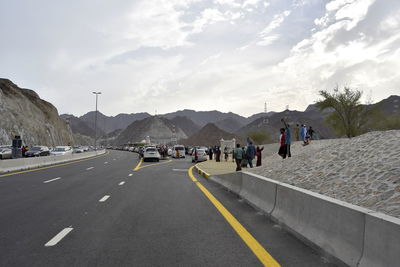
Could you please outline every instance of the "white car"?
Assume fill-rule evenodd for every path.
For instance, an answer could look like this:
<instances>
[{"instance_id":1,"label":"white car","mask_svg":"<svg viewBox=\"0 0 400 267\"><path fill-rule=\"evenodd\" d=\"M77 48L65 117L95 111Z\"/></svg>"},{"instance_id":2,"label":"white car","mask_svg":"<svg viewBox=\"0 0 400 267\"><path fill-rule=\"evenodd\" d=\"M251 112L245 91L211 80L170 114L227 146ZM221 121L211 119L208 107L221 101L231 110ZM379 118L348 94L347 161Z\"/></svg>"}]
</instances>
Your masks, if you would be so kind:
<instances>
[{"instance_id":1,"label":"white car","mask_svg":"<svg viewBox=\"0 0 400 267\"><path fill-rule=\"evenodd\" d=\"M84 148L79 146L75 147L74 146L73 152L76 153L83 153L84 152Z\"/></svg>"},{"instance_id":2,"label":"white car","mask_svg":"<svg viewBox=\"0 0 400 267\"><path fill-rule=\"evenodd\" d=\"M173 147L172 156L172 157L177 158L185 158L185 147L182 145L176 145Z\"/></svg>"},{"instance_id":3,"label":"white car","mask_svg":"<svg viewBox=\"0 0 400 267\"><path fill-rule=\"evenodd\" d=\"M73 151L71 146L56 146L51 152L50 154L53 155L57 155L55 156L61 155L65 155L72 154Z\"/></svg>"},{"instance_id":4,"label":"white car","mask_svg":"<svg viewBox=\"0 0 400 267\"><path fill-rule=\"evenodd\" d=\"M143 156L143 161L154 160L159 161L161 156L160 155L156 147L147 147L144 149Z\"/></svg>"},{"instance_id":5,"label":"white car","mask_svg":"<svg viewBox=\"0 0 400 267\"><path fill-rule=\"evenodd\" d=\"M205 149L195 149L192 154L192 162L196 162L207 161L207 155ZM197 161L196 158L196 152L197 154Z\"/></svg>"}]
</instances>

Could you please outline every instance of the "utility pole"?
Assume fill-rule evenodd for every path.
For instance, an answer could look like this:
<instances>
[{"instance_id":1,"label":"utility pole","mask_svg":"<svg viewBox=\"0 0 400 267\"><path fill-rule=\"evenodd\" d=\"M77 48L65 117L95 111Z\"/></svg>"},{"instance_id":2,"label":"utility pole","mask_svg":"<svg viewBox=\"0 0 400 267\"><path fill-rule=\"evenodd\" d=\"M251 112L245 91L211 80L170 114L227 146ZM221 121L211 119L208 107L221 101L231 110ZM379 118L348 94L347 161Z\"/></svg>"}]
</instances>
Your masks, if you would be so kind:
<instances>
[{"instance_id":1,"label":"utility pole","mask_svg":"<svg viewBox=\"0 0 400 267\"><path fill-rule=\"evenodd\" d=\"M94 149L97 150L97 114L98 110L97 108L98 102L98 95L102 93L100 92L94 92L92 93L96 95L95 117L95 136Z\"/></svg>"}]
</instances>

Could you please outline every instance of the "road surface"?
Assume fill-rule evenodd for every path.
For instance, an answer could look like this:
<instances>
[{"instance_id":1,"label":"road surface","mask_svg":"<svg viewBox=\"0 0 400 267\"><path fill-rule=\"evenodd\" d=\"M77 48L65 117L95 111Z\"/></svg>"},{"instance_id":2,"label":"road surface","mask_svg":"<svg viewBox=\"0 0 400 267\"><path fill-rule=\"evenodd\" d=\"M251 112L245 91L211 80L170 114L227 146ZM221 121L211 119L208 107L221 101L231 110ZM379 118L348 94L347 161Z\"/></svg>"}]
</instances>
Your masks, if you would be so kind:
<instances>
[{"instance_id":1,"label":"road surface","mask_svg":"<svg viewBox=\"0 0 400 267\"><path fill-rule=\"evenodd\" d=\"M253 250L257 244L278 264L273 266L334 266L312 249L278 226L244 202L218 185L203 178L196 174L191 178L187 170L193 165L189 159L177 159L155 163L139 163L137 154L123 151L109 151L106 155L65 165L0 176L0 266L185 266L263 266L262 253ZM234 229L231 223L216 207L216 202L211 201L210 197L215 199L250 236L255 239L249 245L244 241L243 236ZM201 186L209 193L207 197Z\"/></svg>"}]
</instances>

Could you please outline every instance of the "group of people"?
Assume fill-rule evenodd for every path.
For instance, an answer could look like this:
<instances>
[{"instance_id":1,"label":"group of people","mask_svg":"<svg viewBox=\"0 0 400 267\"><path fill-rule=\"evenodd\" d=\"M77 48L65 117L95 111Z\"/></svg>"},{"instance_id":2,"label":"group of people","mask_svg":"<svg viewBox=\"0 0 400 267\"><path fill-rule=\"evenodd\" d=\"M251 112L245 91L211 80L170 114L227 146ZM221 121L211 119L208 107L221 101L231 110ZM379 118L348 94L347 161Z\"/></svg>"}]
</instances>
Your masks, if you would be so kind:
<instances>
[{"instance_id":1,"label":"group of people","mask_svg":"<svg viewBox=\"0 0 400 267\"><path fill-rule=\"evenodd\" d=\"M284 159L287 157L291 157L291 146L292 134L290 125L283 119L281 119L282 123L284 124L284 128L280 128L280 135L279 140L280 146L278 152L279 155ZM303 141L303 146L308 145L313 138L314 138L314 134L315 132L312 128L311 126L307 129L306 125L302 123L300 127L299 124L296 124L295 131L295 135L296 141Z\"/></svg>"},{"instance_id":2,"label":"group of people","mask_svg":"<svg viewBox=\"0 0 400 267\"><path fill-rule=\"evenodd\" d=\"M236 164L236 171L238 171L242 170L242 167L246 167L249 165L250 168L253 168L253 161L257 156L256 166L261 166L262 154L264 147L258 147L260 146L255 147L252 142L249 142L249 145L246 147L241 147L240 144L237 144L236 147L233 152L233 159L235 160Z\"/></svg>"}]
</instances>

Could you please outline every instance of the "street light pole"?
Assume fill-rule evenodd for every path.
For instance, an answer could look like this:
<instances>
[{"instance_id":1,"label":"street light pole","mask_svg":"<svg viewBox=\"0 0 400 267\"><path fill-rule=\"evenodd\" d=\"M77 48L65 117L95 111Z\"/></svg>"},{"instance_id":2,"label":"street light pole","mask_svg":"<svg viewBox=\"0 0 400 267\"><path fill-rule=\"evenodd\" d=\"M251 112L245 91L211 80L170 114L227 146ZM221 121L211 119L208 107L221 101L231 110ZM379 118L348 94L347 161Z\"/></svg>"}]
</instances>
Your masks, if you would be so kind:
<instances>
[{"instance_id":1,"label":"street light pole","mask_svg":"<svg viewBox=\"0 0 400 267\"><path fill-rule=\"evenodd\" d=\"M94 149L97 150L97 111L98 113L97 107L98 99L98 95L102 93L100 92L94 92L92 93L96 95L96 104L95 119L95 138Z\"/></svg>"}]
</instances>

